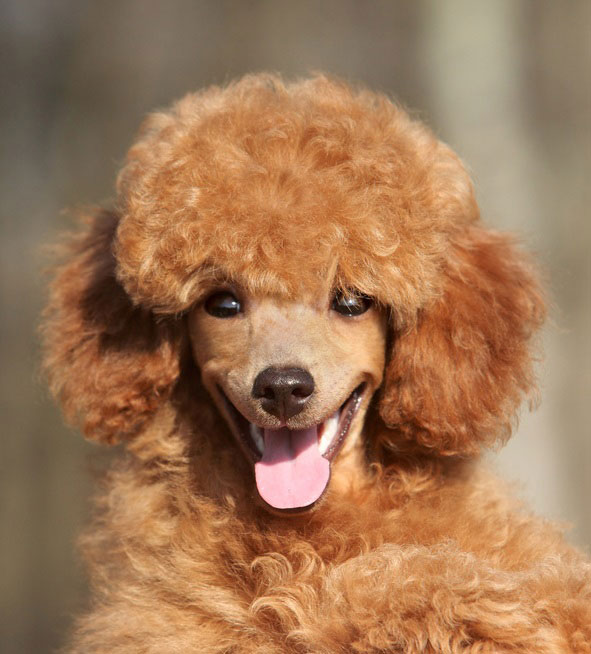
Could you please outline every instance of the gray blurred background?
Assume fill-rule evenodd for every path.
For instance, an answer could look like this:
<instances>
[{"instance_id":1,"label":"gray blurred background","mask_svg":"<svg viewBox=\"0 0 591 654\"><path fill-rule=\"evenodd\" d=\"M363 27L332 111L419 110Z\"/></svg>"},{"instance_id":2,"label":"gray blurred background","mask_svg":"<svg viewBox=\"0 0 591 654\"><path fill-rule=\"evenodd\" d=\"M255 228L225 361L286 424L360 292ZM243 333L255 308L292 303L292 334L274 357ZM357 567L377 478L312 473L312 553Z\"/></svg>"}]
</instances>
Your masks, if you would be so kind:
<instances>
[{"instance_id":1,"label":"gray blurred background","mask_svg":"<svg viewBox=\"0 0 591 654\"><path fill-rule=\"evenodd\" d=\"M571 541L587 549L591 539L591 448L589 406L591 402L590 186L591 152L591 3L587 0L424 0L416 1L148 0L0 0L1 88L0 173L0 392L2 412L0 431L0 650L4 653L50 653L62 642L73 612L84 602L86 584L74 551L75 536L86 519L94 473L111 455L66 428L38 378L38 346L35 328L44 296L40 247L70 225L63 208L110 201L116 171L145 113L205 84L221 83L251 70L270 69L292 76L322 69L387 92L418 113L470 165L485 221L499 228L518 231L545 267L554 298L551 323L544 335L546 355L541 371L543 398L537 413L523 415L517 435L494 462L504 475L519 481L519 493L542 515L577 525L568 533Z\"/></svg>"}]
</instances>

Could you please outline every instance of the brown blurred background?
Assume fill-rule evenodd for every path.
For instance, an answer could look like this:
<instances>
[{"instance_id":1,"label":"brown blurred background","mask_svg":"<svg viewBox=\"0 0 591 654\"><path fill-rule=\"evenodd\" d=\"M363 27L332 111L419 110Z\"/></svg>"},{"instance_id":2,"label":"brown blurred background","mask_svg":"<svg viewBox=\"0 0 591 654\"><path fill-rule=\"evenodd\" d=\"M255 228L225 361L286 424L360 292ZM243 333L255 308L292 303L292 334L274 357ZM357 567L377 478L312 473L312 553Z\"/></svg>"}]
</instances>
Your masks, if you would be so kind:
<instances>
[{"instance_id":1,"label":"brown blurred background","mask_svg":"<svg viewBox=\"0 0 591 654\"><path fill-rule=\"evenodd\" d=\"M589 406L591 402L590 184L591 154L591 2L540 0L291 1L285 0L102 0L1 0L0 5L1 84L0 229L0 392L2 411L0 431L0 649L1 653L48 653L62 642L71 615L85 599L85 582L74 552L75 535L86 520L93 473L110 455L66 428L37 377L38 345L35 330L44 295L40 248L70 224L63 208L110 201L116 172L144 113L201 86L223 82L250 70L271 69L293 76L320 69L381 89L415 110L466 160L474 176L483 215L491 225L521 232L546 269L554 295L553 323L545 332L546 357L542 369L543 404L536 414L524 415L517 435L495 462L504 475L520 481L522 494L540 514L577 524L568 537L584 548L591 544L591 448Z\"/></svg>"}]
</instances>

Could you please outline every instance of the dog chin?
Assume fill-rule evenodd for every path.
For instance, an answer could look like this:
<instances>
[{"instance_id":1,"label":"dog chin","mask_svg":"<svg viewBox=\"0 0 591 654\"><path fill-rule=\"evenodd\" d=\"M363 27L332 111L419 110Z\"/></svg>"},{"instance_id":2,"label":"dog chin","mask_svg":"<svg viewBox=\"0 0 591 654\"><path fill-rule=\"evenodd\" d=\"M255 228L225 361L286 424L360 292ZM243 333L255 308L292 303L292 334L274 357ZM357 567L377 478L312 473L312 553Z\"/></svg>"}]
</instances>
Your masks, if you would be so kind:
<instances>
[{"instance_id":1,"label":"dog chin","mask_svg":"<svg viewBox=\"0 0 591 654\"><path fill-rule=\"evenodd\" d=\"M248 458L254 464L257 491L266 508L275 514L296 514L311 510L319 503L329 484L331 463L342 447L360 410L367 391L367 383L362 383L353 390L339 408L320 422L303 428L269 428L252 423L238 410L221 388L217 389L223 405L223 412L237 441Z\"/></svg>"}]
</instances>

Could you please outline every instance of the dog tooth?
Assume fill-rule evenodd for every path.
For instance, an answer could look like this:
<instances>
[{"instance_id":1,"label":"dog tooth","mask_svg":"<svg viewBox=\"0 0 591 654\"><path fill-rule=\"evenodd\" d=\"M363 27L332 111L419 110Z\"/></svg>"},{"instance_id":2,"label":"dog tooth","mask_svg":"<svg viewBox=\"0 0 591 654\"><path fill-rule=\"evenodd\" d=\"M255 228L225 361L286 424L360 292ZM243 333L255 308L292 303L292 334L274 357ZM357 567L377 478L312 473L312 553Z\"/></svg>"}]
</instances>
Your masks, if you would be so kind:
<instances>
[{"instance_id":1,"label":"dog tooth","mask_svg":"<svg viewBox=\"0 0 591 654\"><path fill-rule=\"evenodd\" d=\"M339 410L324 422L324 429L318 445L320 453L323 454L327 451L335 436L337 431L339 419Z\"/></svg>"},{"instance_id":2,"label":"dog tooth","mask_svg":"<svg viewBox=\"0 0 591 654\"><path fill-rule=\"evenodd\" d=\"M262 436L261 431L257 426L250 422L250 434L253 441L255 445L261 454L265 453L264 452L264 441Z\"/></svg>"}]
</instances>

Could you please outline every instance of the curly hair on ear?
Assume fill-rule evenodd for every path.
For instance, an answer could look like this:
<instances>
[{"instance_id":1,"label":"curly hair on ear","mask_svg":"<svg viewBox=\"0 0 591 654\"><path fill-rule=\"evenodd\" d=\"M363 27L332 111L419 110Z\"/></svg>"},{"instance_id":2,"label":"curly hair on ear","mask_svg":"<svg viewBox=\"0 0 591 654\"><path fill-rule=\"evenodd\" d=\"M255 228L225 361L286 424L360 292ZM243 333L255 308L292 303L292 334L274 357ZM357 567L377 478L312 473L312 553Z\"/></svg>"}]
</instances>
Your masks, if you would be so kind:
<instances>
[{"instance_id":1,"label":"curly hair on ear","mask_svg":"<svg viewBox=\"0 0 591 654\"><path fill-rule=\"evenodd\" d=\"M424 449L444 455L475 455L484 446L491 446L508 438L519 406L524 397L534 398L535 389L530 340L545 318L545 302L536 274L526 255L515 246L511 236L484 229L481 225L473 225L460 234L451 246L443 270L443 286L440 296L421 311L415 325L394 338L380 406L381 417L390 429L381 431L381 445L388 449L407 448L410 440Z\"/></svg>"},{"instance_id":2,"label":"curly hair on ear","mask_svg":"<svg viewBox=\"0 0 591 654\"><path fill-rule=\"evenodd\" d=\"M116 278L112 244L118 222L117 213L98 209L83 218L84 227L81 232L71 236L61 248L64 263L56 267L42 326L44 345L44 370L47 375L52 394L58 399L68 420L82 429L88 438L113 443L131 436L145 425L163 401L169 397L179 373L182 332L178 321L156 319L148 310L134 305Z\"/></svg>"}]
</instances>

